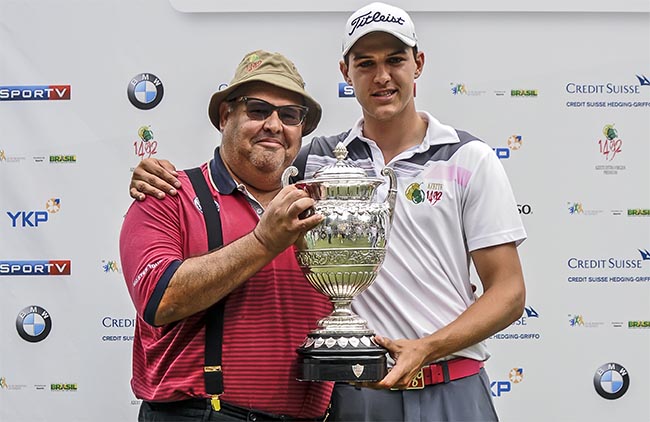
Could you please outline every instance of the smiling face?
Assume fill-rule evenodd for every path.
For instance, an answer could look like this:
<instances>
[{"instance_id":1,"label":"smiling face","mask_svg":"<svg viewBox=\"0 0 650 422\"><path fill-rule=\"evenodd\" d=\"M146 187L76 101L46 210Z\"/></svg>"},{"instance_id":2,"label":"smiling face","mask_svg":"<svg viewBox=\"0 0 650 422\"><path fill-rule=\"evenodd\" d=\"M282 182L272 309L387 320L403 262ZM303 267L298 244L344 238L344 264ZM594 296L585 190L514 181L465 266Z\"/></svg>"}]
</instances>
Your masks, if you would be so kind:
<instances>
[{"instance_id":1,"label":"smiling face","mask_svg":"<svg viewBox=\"0 0 650 422\"><path fill-rule=\"evenodd\" d=\"M415 113L415 109L413 93L414 81L421 73L424 63L424 55L420 51L414 55L414 50L406 45L390 34L382 32L372 32L359 39L349 52L347 65L341 60L340 69L346 81L354 87L356 97L363 109L364 117L366 121L373 119L380 121L387 121L398 119L406 111Z\"/></svg>"},{"instance_id":2,"label":"smiling face","mask_svg":"<svg viewBox=\"0 0 650 422\"><path fill-rule=\"evenodd\" d=\"M246 111L246 104L240 101L224 102L220 106L220 125L222 134L221 157L228 168L238 181L262 191L277 189L280 185L280 177L285 168L294 160L301 146L302 140L302 125L292 126L283 124L276 110L264 120L251 120ZM275 106L292 105L302 105L302 97L298 94L263 83L248 83L237 91L237 98L245 96L261 99Z\"/></svg>"}]
</instances>

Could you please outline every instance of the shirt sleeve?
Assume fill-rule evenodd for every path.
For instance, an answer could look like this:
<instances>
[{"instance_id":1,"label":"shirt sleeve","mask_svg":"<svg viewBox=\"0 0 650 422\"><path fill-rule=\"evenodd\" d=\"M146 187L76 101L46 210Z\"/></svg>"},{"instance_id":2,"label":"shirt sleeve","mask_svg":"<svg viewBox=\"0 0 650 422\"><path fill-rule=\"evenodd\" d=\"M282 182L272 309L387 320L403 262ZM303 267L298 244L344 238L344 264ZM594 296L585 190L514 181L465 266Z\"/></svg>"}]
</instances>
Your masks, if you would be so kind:
<instances>
[{"instance_id":1,"label":"shirt sleeve","mask_svg":"<svg viewBox=\"0 0 650 422\"><path fill-rule=\"evenodd\" d=\"M472 142L462 148L473 148L469 165L473 167L472 175L465 192L463 211L464 231L466 235L468 247L470 251L506 243L514 242L518 245L526 239L527 235L517 209L517 204L508 178L504 168L492 149L486 144L482 142Z\"/></svg>"},{"instance_id":2,"label":"shirt sleeve","mask_svg":"<svg viewBox=\"0 0 650 422\"><path fill-rule=\"evenodd\" d=\"M181 228L180 203L179 199L168 195L162 200L148 198L141 202L136 201L132 203L124 219L120 235L120 254L123 273L131 299L139 316L149 323L153 325L153 317L167 284L182 261L183 257Z\"/></svg>"}]
</instances>

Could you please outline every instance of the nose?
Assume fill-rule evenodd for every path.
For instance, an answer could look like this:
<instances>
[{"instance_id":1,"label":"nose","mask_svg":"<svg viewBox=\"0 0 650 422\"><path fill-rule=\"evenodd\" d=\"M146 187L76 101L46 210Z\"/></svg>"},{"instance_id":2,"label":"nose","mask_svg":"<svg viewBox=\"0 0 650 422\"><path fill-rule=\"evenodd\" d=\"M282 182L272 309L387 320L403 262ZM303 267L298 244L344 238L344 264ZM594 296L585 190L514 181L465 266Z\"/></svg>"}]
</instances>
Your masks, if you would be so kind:
<instances>
[{"instance_id":1,"label":"nose","mask_svg":"<svg viewBox=\"0 0 650 422\"><path fill-rule=\"evenodd\" d=\"M375 82L382 85L387 83L390 79L390 75L388 67L383 64L379 64L376 69L376 71L374 79Z\"/></svg>"},{"instance_id":2,"label":"nose","mask_svg":"<svg viewBox=\"0 0 650 422\"><path fill-rule=\"evenodd\" d=\"M268 130L273 133L279 133L282 129L282 123L280 119L278 114L278 110L274 110L269 117L266 118L264 122L264 128Z\"/></svg>"}]
</instances>

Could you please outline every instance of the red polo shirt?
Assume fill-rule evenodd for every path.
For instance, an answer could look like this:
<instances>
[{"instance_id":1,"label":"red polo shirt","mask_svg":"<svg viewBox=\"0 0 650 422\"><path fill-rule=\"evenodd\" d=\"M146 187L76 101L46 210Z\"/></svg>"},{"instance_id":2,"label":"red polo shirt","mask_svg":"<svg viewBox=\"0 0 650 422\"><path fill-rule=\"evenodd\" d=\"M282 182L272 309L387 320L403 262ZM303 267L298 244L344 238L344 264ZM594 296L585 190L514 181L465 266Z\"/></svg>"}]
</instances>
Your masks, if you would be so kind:
<instances>
[{"instance_id":1,"label":"red polo shirt","mask_svg":"<svg viewBox=\"0 0 650 422\"><path fill-rule=\"evenodd\" d=\"M121 260L126 283L137 313L133 353L132 389L137 397L149 401L174 401L206 396L202 369L204 360L205 330L203 312L177 322L159 327L151 326L151 320L166 286L183 259L205 253L207 249L207 237L204 219L197 205L196 195L186 174L180 171L181 189L176 197L168 196L162 201L151 198L132 204L124 220L120 238ZM309 284L299 268L291 246L227 297L225 308L223 351L224 392L220 400L234 405L303 418L320 416L325 413L332 389L331 382L297 382L297 356L295 351L310 330L316 328L317 321L332 311L329 301ZM215 200L219 202L224 244L228 244L253 230L259 219L255 211L224 168L217 151L208 171L207 163L201 167L207 181L209 171L218 188L208 181Z\"/></svg>"}]
</instances>

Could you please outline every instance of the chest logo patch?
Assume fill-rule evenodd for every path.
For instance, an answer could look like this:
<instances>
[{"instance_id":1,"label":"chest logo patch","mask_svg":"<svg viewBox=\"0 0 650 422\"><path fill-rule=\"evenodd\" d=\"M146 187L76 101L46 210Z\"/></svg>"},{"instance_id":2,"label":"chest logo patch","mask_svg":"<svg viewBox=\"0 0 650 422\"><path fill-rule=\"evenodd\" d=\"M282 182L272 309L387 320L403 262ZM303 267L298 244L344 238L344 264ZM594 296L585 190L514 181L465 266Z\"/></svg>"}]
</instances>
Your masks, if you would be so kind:
<instances>
[{"instance_id":1,"label":"chest logo patch","mask_svg":"<svg viewBox=\"0 0 650 422\"><path fill-rule=\"evenodd\" d=\"M409 185L405 191L405 197L414 204L427 203L432 206L442 199L443 195L443 183L436 183L414 182Z\"/></svg>"}]
</instances>

